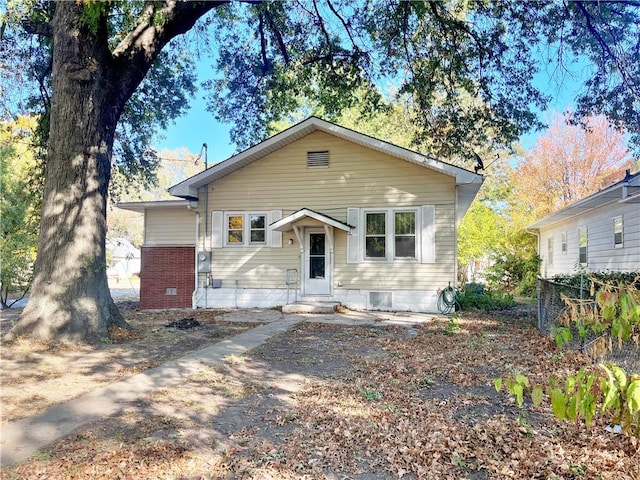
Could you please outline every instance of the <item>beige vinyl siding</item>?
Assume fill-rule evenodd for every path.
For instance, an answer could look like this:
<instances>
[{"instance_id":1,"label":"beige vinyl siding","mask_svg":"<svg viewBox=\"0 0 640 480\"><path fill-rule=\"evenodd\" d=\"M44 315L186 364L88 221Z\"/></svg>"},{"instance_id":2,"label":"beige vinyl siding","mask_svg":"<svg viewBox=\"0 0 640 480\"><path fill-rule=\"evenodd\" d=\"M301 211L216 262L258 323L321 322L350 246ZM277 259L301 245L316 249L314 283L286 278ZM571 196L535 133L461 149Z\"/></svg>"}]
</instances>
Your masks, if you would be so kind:
<instances>
[{"instance_id":1,"label":"beige vinyl siding","mask_svg":"<svg viewBox=\"0 0 640 480\"><path fill-rule=\"evenodd\" d=\"M373 288L434 289L442 286L442 274L451 275L454 270L455 222L455 178L382 154L322 132L315 132L298 141L243 168L209 186L209 211L250 211L281 210L284 217L302 208L312 209L346 223L347 219L347 207L399 207L435 205L437 264L422 264L415 262L364 263L346 264L346 232L335 230L334 282L341 281L345 288L369 289ZM300 268L299 247L297 240L293 246L289 246L287 240L296 236L292 232L284 232L281 248L230 248L214 249L212 273L215 278L222 278L224 282L238 280L240 285L270 288L284 285L286 268ZM330 162L327 168L307 168L307 152L329 150ZM198 197L204 198L202 188Z\"/></svg>"},{"instance_id":2,"label":"beige vinyl siding","mask_svg":"<svg viewBox=\"0 0 640 480\"><path fill-rule=\"evenodd\" d=\"M145 238L144 242L145 246L162 245L195 245L195 227L196 215L185 208L181 209L147 209L145 212Z\"/></svg>"}]
</instances>

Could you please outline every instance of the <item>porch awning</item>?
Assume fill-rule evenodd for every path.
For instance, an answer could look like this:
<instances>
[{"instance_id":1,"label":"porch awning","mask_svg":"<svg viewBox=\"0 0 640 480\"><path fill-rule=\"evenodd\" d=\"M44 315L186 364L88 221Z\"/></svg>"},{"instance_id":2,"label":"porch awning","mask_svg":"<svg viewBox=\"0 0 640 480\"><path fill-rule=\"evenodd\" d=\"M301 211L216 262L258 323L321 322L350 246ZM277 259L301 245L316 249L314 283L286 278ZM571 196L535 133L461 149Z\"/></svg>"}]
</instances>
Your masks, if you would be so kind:
<instances>
[{"instance_id":1,"label":"porch awning","mask_svg":"<svg viewBox=\"0 0 640 480\"><path fill-rule=\"evenodd\" d=\"M353 228L349 225L323 214L306 208L303 208L271 224L271 229L276 231L285 232L293 229L293 225L297 222L306 218L310 218L332 227L348 232Z\"/></svg>"}]
</instances>

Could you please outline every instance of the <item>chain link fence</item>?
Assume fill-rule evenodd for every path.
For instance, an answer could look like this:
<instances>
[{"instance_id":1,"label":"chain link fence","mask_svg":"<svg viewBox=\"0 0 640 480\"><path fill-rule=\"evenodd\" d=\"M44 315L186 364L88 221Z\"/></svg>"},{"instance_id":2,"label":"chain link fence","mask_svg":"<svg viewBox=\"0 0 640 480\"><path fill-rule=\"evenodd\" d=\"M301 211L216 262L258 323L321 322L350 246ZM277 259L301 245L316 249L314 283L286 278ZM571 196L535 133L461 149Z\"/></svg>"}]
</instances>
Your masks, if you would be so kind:
<instances>
[{"instance_id":1,"label":"chain link fence","mask_svg":"<svg viewBox=\"0 0 640 480\"><path fill-rule=\"evenodd\" d=\"M562 322L570 312L570 308L562 298L565 297L576 300L577 308L589 309L595 306L595 299L590 293L590 282L586 276L581 278L580 286L569 285L538 277L537 287L538 311L538 327L541 331L554 338L561 327L570 328L572 339L566 343L568 348L579 350L594 363L607 362L613 362L623 367L627 372L640 374L640 348L631 340L626 342L620 347L616 340L612 339L609 331L599 335L590 332L581 339L576 322Z\"/></svg>"}]
</instances>

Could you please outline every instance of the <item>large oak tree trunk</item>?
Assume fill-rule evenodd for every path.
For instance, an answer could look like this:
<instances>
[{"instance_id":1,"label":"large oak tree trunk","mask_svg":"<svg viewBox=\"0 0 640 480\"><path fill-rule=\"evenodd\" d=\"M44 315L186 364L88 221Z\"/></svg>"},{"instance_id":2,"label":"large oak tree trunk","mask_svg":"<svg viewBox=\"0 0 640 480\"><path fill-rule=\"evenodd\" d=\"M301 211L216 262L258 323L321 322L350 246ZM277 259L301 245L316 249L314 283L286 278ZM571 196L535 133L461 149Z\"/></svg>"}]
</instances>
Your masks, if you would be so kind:
<instances>
[{"instance_id":1,"label":"large oak tree trunk","mask_svg":"<svg viewBox=\"0 0 640 480\"><path fill-rule=\"evenodd\" d=\"M111 298L107 283L105 250L107 193L110 179L110 162L116 125L126 103L144 78L159 53L171 39L188 31L203 14L227 2L221 1L184 1L166 0L162 2L145 2L137 23L111 52L109 45L108 16L111 4L103 2L58 1L50 27L53 44L52 98L44 196L37 257L29 302L18 322L4 338L9 340L25 335L39 339L72 342L95 342L107 336L111 326L128 327Z\"/></svg>"},{"instance_id":2,"label":"large oak tree trunk","mask_svg":"<svg viewBox=\"0 0 640 480\"><path fill-rule=\"evenodd\" d=\"M110 161L116 124L123 106L121 100L114 90L109 53L88 27L68 28L78 24L80 8L75 2L63 2L58 4L52 25L54 37L50 131L46 167L46 178L37 257L30 299L19 321L9 333L8 340L24 334L39 339L72 342L94 342L108 335L108 329L113 326L128 327L113 301L107 283L105 250L107 193L110 176Z\"/></svg>"}]
</instances>

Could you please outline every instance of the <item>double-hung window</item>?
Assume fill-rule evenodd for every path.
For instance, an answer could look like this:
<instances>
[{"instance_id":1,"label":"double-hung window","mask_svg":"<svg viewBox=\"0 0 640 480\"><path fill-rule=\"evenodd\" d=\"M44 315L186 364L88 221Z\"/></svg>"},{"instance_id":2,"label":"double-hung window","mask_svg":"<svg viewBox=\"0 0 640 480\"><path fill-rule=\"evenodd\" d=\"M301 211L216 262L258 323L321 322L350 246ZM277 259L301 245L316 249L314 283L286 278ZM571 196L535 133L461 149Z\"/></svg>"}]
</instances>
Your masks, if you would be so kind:
<instances>
[{"instance_id":1,"label":"double-hung window","mask_svg":"<svg viewBox=\"0 0 640 480\"><path fill-rule=\"evenodd\" d=\"M566 230L561 232L561 253L564 254L562 255L567 254L567 232Z\"/></svg>"},{"instance_id":2,"label":"double-hung window","mask_svg":"<svg viewBox=\"0 0 640 480\"><path fill-rule=\"evenodd\" d=\"M387 231L386 212L373 212L365 214L366 220L365 245L365 258L373 259L386 258L387 256L387 247L386 243L387 235Z\"/></svg>"},{"instance_id":3,"label":"double-hung window","mask_svg":"<svg viewBox=\"0 0 640 480\"><path fill-rule=\"evenodd\" d=\"M250 244L264 244L266 241L266 215L262 214L250 214Z\"/></svg>"},{"instance_id":4,"label":"double-hung window","mask_svg":"<svg viewBox=\"0 0 640 480\"><path fill-rule=\"evenodd\" d=\"M549 266L553 265L553 257L554 253L553 248L553 237L549 237L547 240L547 254L548 260L547 258L547 263Z\"/></svg>"},{"instance_id":5,"label":"double-hung window","mask_svg":"<svg viewBox=\"0 0 640 480\"><path fill-rule=\"evenodd\" d=\"M579 264L587 264L587 249L588 245L587 228L586 226L578 228L578 235L579 257Z\"/></svg>"},{"instance_id":6,"label":"double-hung window","mask_svg":"<svg viewBox=\"0 0 640 480\"><path fill-rule=\"evenodd\" d=\"M394 212L394 216L395 228L394 232L395 238L394 248L395 248L394 254L395 258L416 258L416 211L403 211L401 212Z\"/></svg>"},{"instance_id":7,"label":"double-hung window","mask_svg":"<svg viewBox=\"0 0 640 480\"><path fill-rule=\"evenodd\" d=\"M244 215L240 214L241 215L227 215L227 244L232 245L240 245L244 244Z\"/></svg>"},{"instance_id":8,"label":"double-hung window","mask_svg":"<svg viewBox=\"0 0 640 480\"><path fill-rule=\"evenodd\" d=\"M265 245L267 237L267 213L226 213L226 245L231 246L235 245L239 246L246 245Z\"/></svg>"},{"instance_id":9,"label":"double-hung window","mask_svg":"<svg viewBox=\"0 0 640 480\"><path fill-rule=\"evenodd\" d=\"M414 208L408 209L380 209L364 211L364 259L369 260L378 260L391 261L395 259L417 259L417 233L418 209Z\"/></svg>"},{"instance_id":10,"label":"double-hung window","mask_svg":"<svg viewBox=\"0 0 640 480\"><path fill-rule=\"evenodd\" d=\"M622 216L618 216L613 219L613 230L614 244L614 248L619 248L623 247L623 221Z\"/></svg>"}]
</instances>

